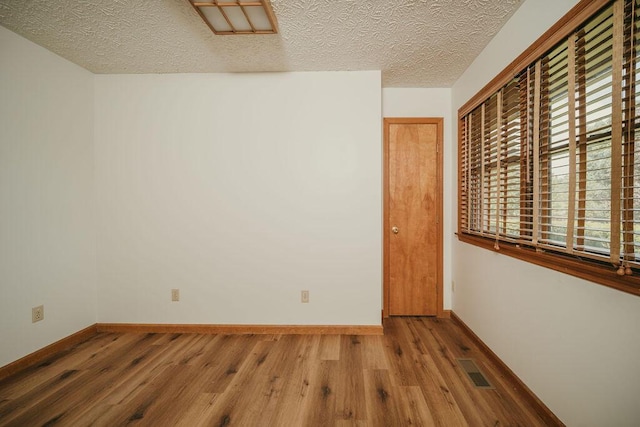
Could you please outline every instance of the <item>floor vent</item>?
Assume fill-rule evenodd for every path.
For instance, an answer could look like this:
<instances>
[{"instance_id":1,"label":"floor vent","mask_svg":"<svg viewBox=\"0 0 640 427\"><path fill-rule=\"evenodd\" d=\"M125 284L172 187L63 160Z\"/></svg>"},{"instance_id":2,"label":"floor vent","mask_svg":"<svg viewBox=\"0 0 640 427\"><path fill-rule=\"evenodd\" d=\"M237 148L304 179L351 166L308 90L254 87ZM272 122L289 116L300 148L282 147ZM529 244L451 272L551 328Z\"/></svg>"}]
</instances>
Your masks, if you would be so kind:
<instances>
[{"instance_id":1,"label":"floor vent","mask_svg":"<svg viewBox=\"0 0 640 427\"><path fill-rule=\"evenodd\" d=\"M476 388L489 389L494 389L494 388L481 371L473 359L457 359L457 361L460 366L472 382Z\"/></svg>"}]
</instances>

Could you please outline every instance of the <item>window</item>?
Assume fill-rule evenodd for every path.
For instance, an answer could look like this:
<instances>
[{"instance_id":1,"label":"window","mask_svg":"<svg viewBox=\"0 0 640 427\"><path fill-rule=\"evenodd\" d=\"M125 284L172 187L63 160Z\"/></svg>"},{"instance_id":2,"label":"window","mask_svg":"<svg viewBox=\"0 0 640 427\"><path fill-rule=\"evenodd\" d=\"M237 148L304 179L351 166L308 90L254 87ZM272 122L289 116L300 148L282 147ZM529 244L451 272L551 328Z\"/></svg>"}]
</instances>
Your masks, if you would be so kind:
<instances>
[{"instance_id":1,"label":"window","mask_svg":"<svg viewBox=\"0 0 640 427\"><path fill-rule=\"evenodd\" d=\"M613 1L583 1L535 44L459 111L459 240L502 251L507 254L640 295L640 136L635 137L640 123L640 89L636 94L636 84L639 80L640 0L617 0Z\"/></svg>"}]
</instances>

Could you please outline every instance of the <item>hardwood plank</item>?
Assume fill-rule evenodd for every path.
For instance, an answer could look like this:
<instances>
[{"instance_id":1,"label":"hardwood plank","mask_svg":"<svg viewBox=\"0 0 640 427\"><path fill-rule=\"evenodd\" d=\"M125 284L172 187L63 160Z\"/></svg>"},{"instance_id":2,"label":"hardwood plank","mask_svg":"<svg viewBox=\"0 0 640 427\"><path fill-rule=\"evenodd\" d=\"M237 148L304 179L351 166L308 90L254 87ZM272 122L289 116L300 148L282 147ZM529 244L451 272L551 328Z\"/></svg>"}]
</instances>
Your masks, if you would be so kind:
<instances>
[{"instance_id":1,"label":"hardwood plank","mask_svg":"<svg viewBox=\"0 0 640 427\"><path fill-rule=\"evenodd\" d=\"M366 427L370 424L365 420L354 420L348 419L350 420L338 420L335 422L335 426L338 427Z\"/></svg>"},{"instance_id":2,"label":"hardwood plank","mask_svg":"<svg viewBox=\"0 0 640 427\"><path fill-rule=\"evenodd\" d=\"M376 336L362 336L360 337L363 365L363 369L389 369L389 363L384 350L384 337Z\"/></svg>"},{"instance_id":3,"label":"hardwood plank","mask_svg":"<svg viewBox=\"0 0 640 427\"><path fill-rule=\"evenodd\" d=\"M38 386L38 388L16 399L8 401L0 411L0 425L17 426L42 425L51 420L59 418L65 411L57 404L71 395L77 394L80 387L75 383L78 377L86 377L91 376L89 372L82 372L74 370L64 372L60 375ZM34 401L38 401L39 406L50 409L47 412L33 411L29 405Z\"/></svg>"},{"instance_id":4,"label":"hardwood plank","mask_svg":"<svg viewBox=\"0 0 640 427\"><path fill-rule=\"evenodd\" d=\"M276 425L273 420L277 414L276 410L283 402L282 398L287 384L291 379L290 372L295 365L299 355L303 352L302 348L306 341L304 337L290 335L286 335L276 342L271 355L265 363L267 370L263 378L259 379L257 386L252 393L243 392L241 396L245 399L244 412L238 420L238 425ZM308 386L302 381L292 386L299 387L301 393L306 394Z\"/></svg>"},{"instance_id":5,"label":"hardwood plank","mask_svg":"<svg viewBox=\"0 0 640 427\"><path fill-rule=\"evenodd\" d=\"M305 413L305 426L326 426L335 424L336 402L336 391L339 386L338 381L338 375L339 361L335 360L321 361L315 366L314 373L312 377L310 396Z\"/></svg>"},{"instance_id":6,"label":"hardwood plank","mask_svg":"<svg viewBox=\"0 0 640 427\"><path fill-rule=\"evenodd\" d=\"M420 387L415 386L411 387L396 387L400 392L400 398L398 399L399 411L404 421L404 425L431 427L436 425L432 415L428 404Z\"/></svg>"},{"instance_id":7,"label":"hardwood plank","mask_svg":"<svg viewBox=\"0 0 640 427\"><path fill-rule=\"evenodd\" d=\"M93 339L76 345L52 355L0 381L5 399L16 397L16 393L20 393L27 389L31 389L67 370L77 367L79 360L88 359L95 357L96 351L96 344L101 346L111 341L115 338L106 334L95 335ZM0 409L3 403L0 400Z\"/></svg>"},{"instance_id":8,"label":"hardwood plank","mask_svg":"<svg viewBox=\"0 0 640 427\"><path fill-rule=\"evenodd\" d=\"M99 367L102 370L108 369L112 370L116 367L121 365L123 358L127 358L134 352L147 350L148 348L157 337L153 334L108 334L110 340L105 342L97 349L76 366L80 369L91 369Z\"/></svg>"},{"instance_id":9,"label":"hardwood plank","mask_svg":"<svg viewBox=\"0 0 640 427\"><path fill-rule=\"evenodd\" d=\"M176 427L190 427L203 426L208 425L201 422L195 421L204 419L208 409L212 407L217 399L221 395L214 393L199 393L191 403L190 401L182 414L181 412L181 417L175 424Z\"/></svg>"},{"instance_id":10,"label":"hardwood plank","mask_svg":"<svg viewBox=\"0 0 640 427\"><path fill-rule=\"evenodd\" d=\"M144 385L153 381L165 369L167 360L179 353L180 348L176 344L173 348L165 349L148 344L154 339L152 335L137 335L137 339L133 343L125 341L121 342L121 347L114 352L120 362L114 365L111 358L106 358L103 365L77 371L81 373L78 380L68 388L80 388L85 392L82 396L63 390L52 393L41 393L44 398L39 404L45 408L54 407L59 411L51 417L47 418L46 413L32 412L16 420L19 425L28 425L45 424L53 420L57 423L67 423L74 426L74 420L83 420L86 412L98 404L107 405L104 412L96 420L99 424L104 416L109 417L113 414L120 414L127 403L139 394L148 390ZM77 403L80 396L82 403Z\"/></svg>"},{"instance_id":11,"label":"hardwood plank","mask_svg":"<svg viewBox=\"0 0 640 427\"><path fill-rule=\"evenodd\" d=\"M92 338L98 332L95 324L87 327L69 336L55 342L47 346L4 366L0 367L0 380L4 379L21 371L28 367L36 365L53 355L58 354Z\"/></svg>"},{"instance_id":12,"label":"hardwood plank","mask_svg":"<svg viewBox=\"0 0 640 427\"><path fill-rule=\"evenodd\" d=\"M203 376L201 370L187 365L182 364L172 366L166 366L145 388L144 392L137 393L135 397L121 407L113 407L118 416L114 417L106 416L105 420L112 425L121 425L135 421L147 425L175 425L183 416L183 404L175 402L190 402L203 392Z\"/></svg>"},{"instance_id":13,"label":"hardwood plank","mask_svg":"<svg viewBox=\"0 0 640 427\"><path fill-rule=\"evenodd\" d=\"M487 407L485 400L472 398L479 392L487 394L487 390L479 391L471 383L456 362L455 357L438 337L433 335L431 329L425 325L431 322L425 322L421 325L417 325L411 322L406 322L412 334L416 350L433 361L433 366L438 370L445 382L449 385L448 389L452 394L465 419L471 424L475 421L487 425L501 425L499 420L495 419L490 411L486 411ZM474 355L465 354L466 358Z\"/></svg>"},{"instance_id":14,"label":"hardwood plank","mask_svg":"<svg viewBox=\"0 0 640 427\"><path fill-rule=\"evenodd\" d=\"M252 336L221 335L217 341L217 345L213 346L204 354L196 366L210 368L212 373L210 382L206 386L205 392L210 393L221 393L225 392L238 373L241 367L245 364L255 347L260 341Z\"/></svg>"},{"instance_id":15,"label":"hardwood plank","mask_svg":"<svg viewBox=\"0 0 640 427\"><path fill-rule=\"evenodd\" d=\"M393 381L395 385L404 386L416 386L420 385L419 381L416 374L414 364L410 354L410 345L402 337L398 328L399 323L397 318L389 318L385 320L385 333L384 348L387 359L388 360Z\"/></svg>"},{"instance_id":16,"label":"hardwood plank","mask_svg":"<svg viewBox=\"0 0 640 427\"><path fill-rule=\"evenodd\" d=\"M202 423L226 425L256 425L260 423L267 425L274 412L283 384L283 372L290 361L291 355L299 341L293 336L287 336L278 341L261 341L257 343L252 353L243 364L227 389L216 401Z\"/></svg>"},{"instance_id":17,"label":"hardwood plank","mask_svg":"<svg viewBox=\"0 0 640 427\"><path fill-rule=\"evenodd\" d=\"M317 362L321 337L317 336L313 336L308 339L301 340L293 359L287 369L287 373L283 375L284 382L277 407L272 420L272 425L280 425L285 426L290 425L303 426L308 405L311 400L313 367Z\"/></svg>"},{"instance_id":18,"label":"hardwood plank","mask_svg":"<svg viewBox=\"0 0 640 427\"><path fill-rule=\"evenodd\" d=\"M146 352L129 356L129 365L133 369L125 370L116 369L117 377L104 386L99 394L99 401L115 405L124 405L135 399L138 394L144 393L148 385L164 372L166 367L176 365L182 358L182 349L189 349L194 336L182 335L173 341L171 346L166 347L150 346Z\"/></svg>"},{"instance_id":19,"label":"hardwood plank","mask_svg":"<svg viewBox=\"0 0 640 427\"><path fill-rule=\"evenodd\" d=\"M422 390L426 401L431 411L432 417L436 425L449 426L463 426L467 425L465 418L460 409L459 404L449 389L450 385L445 381L430 355L425 355L418 349L417 344L411 335L407 325L403 318L393 318L389 320L396 325L396 333L399 342L402 342L405 350L405 362L411 365L416 377L418 384Z\"/></svg>"},{"instance_id":20,"label":"hardwood plank","mask_svg":"<svg viewBox=\"0 0 640 427\"><path fill-rule=\"evenodd\" d=\"M340 352L340 344L341 340L340 335L322 335L320 343L320 347L319 360L339 360Z\"/></svg>"},{"instance_id":21,"label":"hardwood plank","mask_svg":"<svg viewBox=\"0 0 640 427\"><path fill-rule=\"evenodd\" d=\"M494 364L461 331L453 321L441 322L437 319L416 319L415 332L425 339L423 348L433 353L433 349L438 348L439 357L433 356L438 368L452 388L452 392L456 397L467 420L482 420L486 424L502 424L516 422L521 425L544 425L548 423L528 405L518 408L512 406L518 399L511 381L500 373ZM481 390L475 389L454 359L461 358L474 358L489 381L495 386L495 390Z\"/></svg>"},{"instance_id":22,"label":"hardwood plank","mask_svg":"<svg viewBox=\"0 0 640 427\"><path fill-rule=\"evenodd\" d=\"M344 335L341 340L340 359L338 362L338 380L336 392L336 418L350 420L362 420L366 419L366 408L365 403L362 397L364 394L364 377L362 367L361 337L353 335L350 336Z\"/></svg>"},{"instance_id":23,"label":"hardwood plank","mask_svg":"<svg viewBox=\"0 0 640 427\"><path fill-rule=\"evenodd\" d=\"M487 365L492 367L488 372L495 379L494 381L501 384L505 393L509 393L509 399L505 398L501 403L510 407L512 403L513 399L519 400L524 398L527 403L524 407L526 414L537 422L541 419L544 424L551 425L564 425L543 402L513 373L509 367L500 360L464 323L463 321L452 312L452 321L442 326L442 333L443 337L454 333L456 337L448 337L448 339L463 343L457 347L472 347L479 358L485 359Z\"/></svg>"},{"instance_id":24,"label":"hardwood plank","mask_svg":"<svg viewBox=\"0 0 640 427\"><path fill-rule=\"evenodd\" d=\"M490 425L563 425L547 421L518 388L514 388L507 375L488 358L481 347L466 335L453 320L433 318L390 318L385 320L385 336L335 335L236 335L100 333L69 351L65 350L0 382L0 426L52 425L71 426L83 425L106 426L129 424L198 426L202 425L337 426L415 425L422 426ZM474 358L495 386L495 390L475 390L454 360L461 356Z\"/></svg>"},{"instance_id":25,"label":"hardwood plank","mask_svg":"<svg viewBox=\"0 0 640 427\"><path fill-rule=\"evenodd\" d=\"M44 419L34 418L37 414L29 413L29 402L37 401L38 405L47 408L54 406L58 409L65 409L64 414L68 414L65 401L75 406L80 395L73 392L73 388L81 389L90 398L96 395L98 391L104 391L106 385L110 384L114 378L126 375L129 371L142 369L138 362L142 354L150 352L148 337L139 335L120 340L120 346L113 349L111 357L105 357L99 369L83 369L83 364L79 363L76 369L65 370L59 375L43 383L26 387L19 396L8 401L0 410L0 420L4 419L6 414L11 413L9 420L16 417L17 425L32 425L40 421L44 423L51 419L59 419L62 414L43 414ZM120 365L124 361L130 361L117 369L113 368L112 360L119 359ZM73 383L73 387L69 387L69 383ZM114 338L112 342L119 341ZM54 371L58 367L53 366ZM80 381L76 382L79 377Z\"/></svg>"},{"instance_id":26,"label":"hardwood plank","mask_svg":"<svg viewBox=\"0 0 640 427\"><path fill-rule=\"evenodd\" d=\"M368 425L375 426L383 426L406 425L406 421L401 418L399 410L399 388L392 386L387 370L366 370L364 381L365 385L366 418Z\"/></svg>"}]
</instances>

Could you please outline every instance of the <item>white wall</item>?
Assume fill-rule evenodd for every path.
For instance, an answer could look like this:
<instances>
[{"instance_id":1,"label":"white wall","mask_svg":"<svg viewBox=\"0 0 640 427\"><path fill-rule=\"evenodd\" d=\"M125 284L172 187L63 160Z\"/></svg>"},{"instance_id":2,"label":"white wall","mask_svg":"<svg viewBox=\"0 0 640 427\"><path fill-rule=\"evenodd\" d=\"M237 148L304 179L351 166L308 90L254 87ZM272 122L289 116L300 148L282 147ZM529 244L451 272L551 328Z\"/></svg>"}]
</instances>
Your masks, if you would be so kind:
<instances>
[{"instance_id":1,"label":"white wall","mask_svg":"<svg viewBox=\"0 0 640 427\"><path fill-rule=\"evenodd\" d=\"M93 78L92 74L0 26L0 326L0 367L88 326L95 323L95 241L94 237L92 151L93 127ZM41 304L45 305L45 320L31 324L31 308Z\"/></svg>"},{"instance_id":2,"label":"white wall","mask_svg":"<svg viewBox=\"0 0 640 427\"><path fill-rule=\"evenodd\" d=\"M453 309L544 402L567 426L635 426L640 424L640 406L637 402L640 395L640 340L640 298L456 241L453 245L453 278L455 282ZM574 5L577 1L527 0L454 86L452 90L454 115L460 107ZM457 178L453 169L450 181L455 182ZM453 126L453 135L457 134L457 126Z\"/></svg>"},{"instance_id":3,"label":"white wall","mask_svg":"<svg viewBox=\"0 0 640 427\"><path fill-rule=\"evenodd\" d=\"M329 324L380 325L381 301L381 81L379 72L331 72L216 75L96 75L95 155L99 218L98 237L99 276L98 291L98 322L250 324ZM170 288L180 288L181 302L170 302ZM310 304L300 304L300 290L310 290Z\"/></svg>"},{"instance_id":4,"label":"white wall","mask_svg":"<svg viewBox=\"0 0 640 427\"><path fill-rule=\"evenodd\" d=\"M387 118L396 117L440 117L444 118L443 185L444 198L443 203L443 275L444 309L451 309L451 247L455 225L452 219L452 187L455 182L447 178L453 173L450 167L455 167L456 163L451 163L454 142L452 130L451 89L447 88L383 88L382 93L383 116Z\"/></svg>"}]
</instances>

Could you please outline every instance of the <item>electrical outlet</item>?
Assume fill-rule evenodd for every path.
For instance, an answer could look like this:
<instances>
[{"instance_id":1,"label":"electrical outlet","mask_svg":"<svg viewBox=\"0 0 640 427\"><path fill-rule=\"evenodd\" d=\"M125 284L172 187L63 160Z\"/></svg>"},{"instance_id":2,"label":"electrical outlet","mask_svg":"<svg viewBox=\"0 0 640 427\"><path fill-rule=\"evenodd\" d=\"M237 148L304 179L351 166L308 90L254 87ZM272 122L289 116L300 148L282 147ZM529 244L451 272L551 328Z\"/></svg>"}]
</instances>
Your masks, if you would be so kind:
<instances>
[{"instance_id":1,"label":"electrical outlet","mask_svg":"<svg viewBox=\"0 0 640 427\"><path fill-rule=\"evenodd\" d=\"M44 307L45 306L42 305L35 307L32 308L32 323L38 322L43 320L44 318Z\"/></svg>"},{"instance_id":2,"label":"electrical outlet","mask_svg":"<svg viewBox=\"0 0 640 427\"><path fill-rule=\"evenodd\" d=\"M180 298L179 289L172 289L171 292L171 300L175 302L180 300Z\"/></svg>"},{"instance_id":3,"label":"electrical outlet","mask_svg":"<svg viewBox=\"0 0 640 427\"><path fill-rule=\"evenodd\" d=\"M308 290L304 290L302 291L301 292L301 302L304 303L309 303L309 292Z\"/></svg>"}]
</instances>

